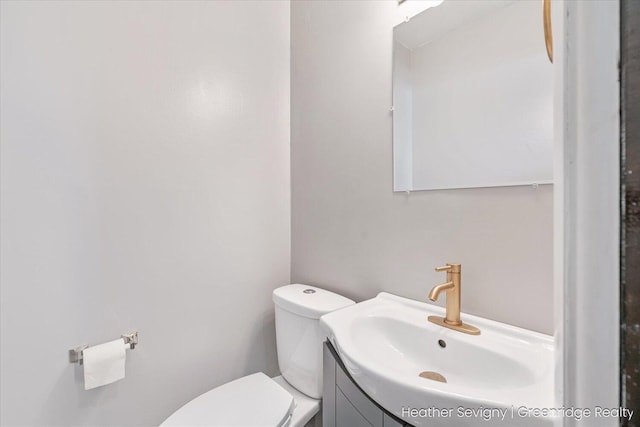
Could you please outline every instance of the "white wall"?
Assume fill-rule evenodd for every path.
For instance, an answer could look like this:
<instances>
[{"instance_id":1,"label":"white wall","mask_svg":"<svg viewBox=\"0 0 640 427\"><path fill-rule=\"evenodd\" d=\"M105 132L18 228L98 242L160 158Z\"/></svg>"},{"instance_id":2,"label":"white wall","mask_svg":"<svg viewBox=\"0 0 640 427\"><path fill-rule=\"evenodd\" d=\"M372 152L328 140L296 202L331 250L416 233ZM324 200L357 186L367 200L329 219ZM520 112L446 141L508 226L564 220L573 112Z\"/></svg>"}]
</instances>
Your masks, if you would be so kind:
<instances>
[{"instance_id":1,"label":"white wall","mask_svg":"<svg viewBox=\"0 0 640 427\"><path fill-rule=\"evenodd\" d=\"M292 280L322 286L359 300L373 297L382 290L424 301L432 286L445 280L432 269L447 262L461 262L463 266L462 311L547 333L553 333L552 240L552 186L497 188L415 192L409 196L392 193L392 120L389 108L392 102L392 28L402 7L391 1L342 1L338 2L292 2L291 16L292 62Z\"/></svg>"},{"instance_id":2,"label":"white wall","mask_svg":"<svg viewBox=\"0 0 640 427\"><path fill-rule=\"evenodd\" d=\"M277 372L271 290L290 280L289 103L289 4L285 2L1 2L1 178L2 188L1 225L1 425L156 425L183 403L212 387L252 371ZM67 362L67 350L78 345L104 342L136 328L140 334L140 346L127 354L127 375L123 382L84 392L80 368Z\"/></svg>"}]
</instances>

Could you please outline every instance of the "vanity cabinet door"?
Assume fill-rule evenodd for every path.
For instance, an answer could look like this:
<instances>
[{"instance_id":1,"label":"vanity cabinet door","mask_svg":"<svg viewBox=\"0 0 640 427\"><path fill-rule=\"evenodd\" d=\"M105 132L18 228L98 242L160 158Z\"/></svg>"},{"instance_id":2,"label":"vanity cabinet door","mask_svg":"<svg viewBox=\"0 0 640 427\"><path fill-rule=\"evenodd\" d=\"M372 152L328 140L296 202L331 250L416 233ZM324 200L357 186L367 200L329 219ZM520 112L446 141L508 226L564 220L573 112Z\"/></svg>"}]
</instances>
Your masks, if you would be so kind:
<instances>
[{"instance_id":1,"label":"vanity cabinet door","mask_svg":"<svg viewBox=\"0 0 640 427\"><path fill-rule=\"evenodd\" d=\"M376 405L369 397L360 390L346 373L339 365L336 370L336 378L337 392L341 391L344 395L365 419L368 420L369 424L375 427L383 427L383 410ZM338 424L337 427L345 426L346 427L350 424Z\"/></svg>"},{"instance_id":2,"label":"vanity cabinet door","mask_svg":"<svg viewBox=\"0 0 640 427\"><path fill-rule=\"evenodd\" d=\"M356 409L342 392L338 388L336 391L336 426L341 427L373 427L361 413Z\"/></svg>"},{"instance_id":3,"label":"vanity cabinet door","mask_svg":"<svg viewBox=\"0 0 640 427\"><path fill-rule=\"evenodd\" d=\"M386 414L383 414L383 426L386 427L403 427L405 426L410 427L409 424L403 423L397 421L393 418Z\"/></svg>"},{"instance_id":4,"label":"vanity cabinet door","mask_svg":"<svg viewBox=\"0 0 640 427\"><path fill-rule=\"evenodd\" d=\"M322 405L323 427L411 427L411 426L394 417L366 395L357 385L350 376L330 343L325 342L323 349L323 401Z\"/></svg>"}]
</instances>

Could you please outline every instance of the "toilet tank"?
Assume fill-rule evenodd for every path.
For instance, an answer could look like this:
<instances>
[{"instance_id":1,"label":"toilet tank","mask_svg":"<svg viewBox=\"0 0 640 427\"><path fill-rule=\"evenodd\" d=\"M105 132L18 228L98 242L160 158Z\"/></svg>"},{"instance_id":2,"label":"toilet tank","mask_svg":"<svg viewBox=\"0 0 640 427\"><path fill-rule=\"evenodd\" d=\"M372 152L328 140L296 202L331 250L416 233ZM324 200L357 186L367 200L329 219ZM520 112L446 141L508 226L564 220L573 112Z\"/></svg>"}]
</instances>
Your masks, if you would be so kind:
<instances>
[{"instance_id":1,"label":"toilet tank","mask_svg":"<svg viewBox=\"0 0 640 427\"><path fill-rule=\"evenodd\" d=\"M311 286L299 284L292 284L275 289L273 293L273 299L275 306L275 320L278 362L281 373L287 382L303 393L318 400L322 397L322 346L325 336L320 330L319 319L324 314L355 304L355 302L335 293Z\"/></svg>"}]
</instances>

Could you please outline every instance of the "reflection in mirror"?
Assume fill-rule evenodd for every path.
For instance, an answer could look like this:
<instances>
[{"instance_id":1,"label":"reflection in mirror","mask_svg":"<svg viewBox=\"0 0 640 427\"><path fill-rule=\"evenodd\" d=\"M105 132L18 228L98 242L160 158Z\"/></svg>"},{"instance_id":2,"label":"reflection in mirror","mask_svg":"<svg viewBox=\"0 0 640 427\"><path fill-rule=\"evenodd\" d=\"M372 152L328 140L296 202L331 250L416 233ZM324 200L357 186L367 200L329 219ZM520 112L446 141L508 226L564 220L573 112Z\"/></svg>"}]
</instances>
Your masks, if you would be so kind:
<instances>
[{"instance_id":1,"label":"reflection in mirror","mask_svg":"<svg viewBox=\"0 0 640 427\"><path fill-rule=\"evenodd\" d=\"M441 5L428 9L394 28L393 117L394 191L399 191L543 184L552 182L553 94L553 68L546 55L542 18L542 5L541 1L463 0L445 0Z\"/></svg>"}]
</instances>

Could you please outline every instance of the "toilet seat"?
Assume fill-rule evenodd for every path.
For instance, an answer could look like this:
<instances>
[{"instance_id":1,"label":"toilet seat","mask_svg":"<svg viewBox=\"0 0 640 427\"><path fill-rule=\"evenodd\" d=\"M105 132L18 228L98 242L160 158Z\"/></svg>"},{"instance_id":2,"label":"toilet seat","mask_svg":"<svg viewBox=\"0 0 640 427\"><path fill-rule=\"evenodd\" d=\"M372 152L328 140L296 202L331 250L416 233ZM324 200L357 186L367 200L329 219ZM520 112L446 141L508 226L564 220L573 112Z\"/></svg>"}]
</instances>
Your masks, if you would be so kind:
<instances>
[{"instance_id":1,"label":"toilet seat","mask_svg":"<svg viewBox=\"0 0 640 427\"><path fill-rule=\"evenodd\" d=\"M175 411L160 427L179 426L246 426L285 427L289 425L295 405L294 397L281 386L264 374L260 372L233 381L213 389L199 396Z\"/></svg>"}]
</instances>

